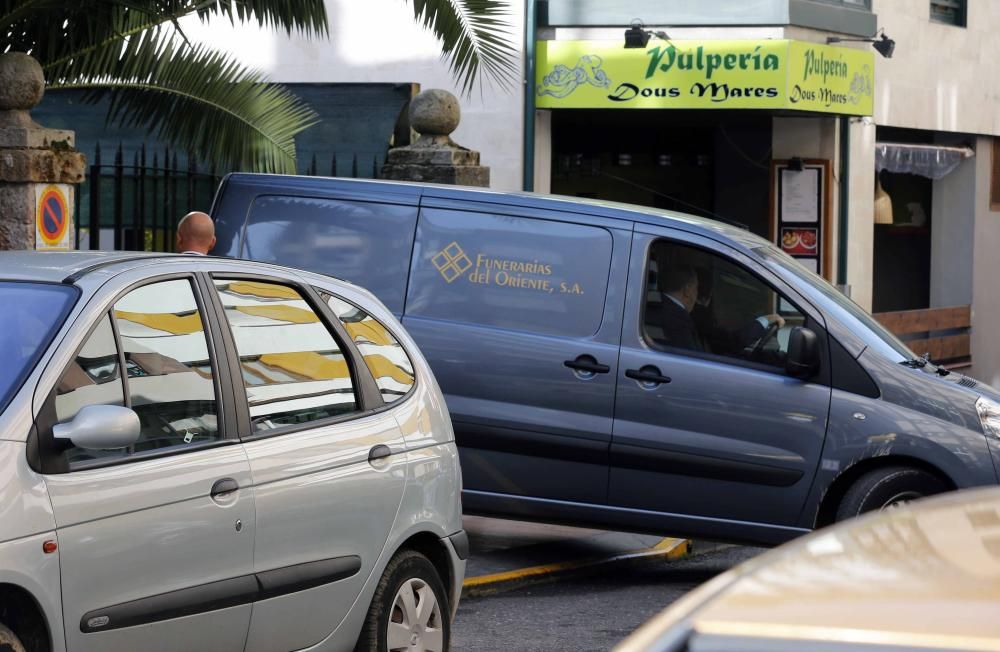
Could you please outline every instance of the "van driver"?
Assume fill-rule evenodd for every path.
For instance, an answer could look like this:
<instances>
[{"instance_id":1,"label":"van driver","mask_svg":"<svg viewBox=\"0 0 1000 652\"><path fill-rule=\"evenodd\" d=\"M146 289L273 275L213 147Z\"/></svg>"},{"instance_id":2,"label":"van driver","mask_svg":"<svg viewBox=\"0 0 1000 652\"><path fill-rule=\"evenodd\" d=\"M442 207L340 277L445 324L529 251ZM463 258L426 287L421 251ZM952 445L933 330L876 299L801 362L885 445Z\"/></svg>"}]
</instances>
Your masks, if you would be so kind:
<instances>
[{"instance_id":1,"label":"van driver","mask_svg":"<svg viewBox=\"0 0 1000 652\"><path fill-rule=\"evenodd\" d=\"M711 319L693 319L692 312L699 303L699 283L697 271L691 265L680 265L669 268L661 277L660 286L662 294L661 322L664 343L669 346L700 351L736 354L758 341L772 324L783 327L784 320L779 314L771 314L755 318L746 327L733 331L723 328ZM728 351L714 351L711 343L721 343Z\"/></svg>"}]
</instances>

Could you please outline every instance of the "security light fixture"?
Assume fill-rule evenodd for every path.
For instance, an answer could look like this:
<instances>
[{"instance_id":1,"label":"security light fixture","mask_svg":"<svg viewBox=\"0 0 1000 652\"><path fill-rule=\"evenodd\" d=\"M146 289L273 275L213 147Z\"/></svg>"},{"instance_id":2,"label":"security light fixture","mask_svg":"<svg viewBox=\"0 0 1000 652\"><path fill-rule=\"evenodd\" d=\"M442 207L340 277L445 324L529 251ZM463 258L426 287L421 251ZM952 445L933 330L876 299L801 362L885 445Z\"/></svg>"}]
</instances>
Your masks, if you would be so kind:
<instances>
[{"instance_id":1,"label":"security light fixture","mask_svg":"<svg viewBox=\"0 0 1000 652\"><path fill-rule=\"evenodd\" d=\"M645 30L643 22L639 19L634 19L629 28L625 30L625 43L624 47L627 49L637 49L646 47L651 37L655 36L658 38L669 42L670 38L664 31L657 31Z\"/></svg>"},{"instance_id":2,"label":"security light fixture","mask_svg":"<svg viewBox=\"0 0 1000 652\"><path fill-rule=\"evenodd\" d=\"M884 30L880 30L871 38L861 39L834 37L828 37L826 41L828 44L844 42L865 42L872 43L873 48L881 55L885 58L891 58L893 54L896 42L885 35Z\"/></svg>"}]
</instances>

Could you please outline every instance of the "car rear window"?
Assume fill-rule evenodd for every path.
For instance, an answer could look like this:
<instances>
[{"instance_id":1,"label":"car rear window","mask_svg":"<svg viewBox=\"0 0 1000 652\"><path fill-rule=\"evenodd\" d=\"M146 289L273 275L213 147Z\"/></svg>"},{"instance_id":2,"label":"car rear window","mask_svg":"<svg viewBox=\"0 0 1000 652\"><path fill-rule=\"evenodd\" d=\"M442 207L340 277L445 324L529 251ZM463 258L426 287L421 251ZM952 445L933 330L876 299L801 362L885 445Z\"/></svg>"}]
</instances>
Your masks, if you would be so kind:
<instances>
[{"instance_id":1,"label":"car rear window","mask_svg":"<svg viewBox=\"0 0 1000 652\"><path fill-rule=\"evenodd\" d=\"M0 303L4 308L0 313L0 332L4 335L3 344L0 348L0 410L5 409L13 396L21 386L40 358L76 300L79 292L70 286L43 283L0 281Z\"/></svg>"}]
</instances>

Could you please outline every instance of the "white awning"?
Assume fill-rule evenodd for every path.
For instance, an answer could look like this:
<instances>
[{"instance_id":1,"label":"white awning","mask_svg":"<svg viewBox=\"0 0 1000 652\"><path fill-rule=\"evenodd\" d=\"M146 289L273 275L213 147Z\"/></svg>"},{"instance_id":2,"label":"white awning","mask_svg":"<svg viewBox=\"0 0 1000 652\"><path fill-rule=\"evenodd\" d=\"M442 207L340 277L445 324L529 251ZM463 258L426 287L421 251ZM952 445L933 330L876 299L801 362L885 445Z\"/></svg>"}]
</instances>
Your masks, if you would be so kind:
<instances>
[{"instance_id":1,"label":"white awning","mask_svg":"<svg viewBox=\"0 0 1000 652\"><path fill-rule=\"evenodd\" d=\"M968 147L908 144L879 142L876 145L876 172L884 170L897 173L909 173L936 179L941 179L952 171L966 158L974 156L974 151Z\"/></svg>"}]
</instances>

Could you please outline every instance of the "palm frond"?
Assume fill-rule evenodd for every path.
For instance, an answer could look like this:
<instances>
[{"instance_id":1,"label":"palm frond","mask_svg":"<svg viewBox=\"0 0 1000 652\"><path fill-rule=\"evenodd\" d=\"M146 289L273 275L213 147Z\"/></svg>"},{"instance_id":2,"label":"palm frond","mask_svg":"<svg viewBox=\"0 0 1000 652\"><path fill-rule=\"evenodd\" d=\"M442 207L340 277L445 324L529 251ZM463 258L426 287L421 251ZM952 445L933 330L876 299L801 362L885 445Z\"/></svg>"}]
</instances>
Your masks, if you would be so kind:
<instances>
[{"instance_id":1,"label":"palm frond","mask_svg":"<svg viewBox=\"0 0 1000 652\"><path fill-rule=\"evenodd\" d=\"M246 169L270 172L295 172L295 135L316 123L315 114L304 103L282 87L266 83L261 74L243 67L230 57L201 46L191 48L166 29L156 28L121 43L112 43L66 61L49 70L49 88L88 89L85 100L95 102L107 96L110 100L108 121L125 126L143 126L162 139L230 169Z\"/></svg>"},{"instance_id":2,"label":"palm frond","mask_svg":"<svg viewBox=\"0 0 1000 652\"><path fill-rule=\"evenodd\" d=\"M233 24L255 22L261 27L282 30L289 34L294 32L307 36L328 36L328 23L324 0L214 0L198 11L203 21L217 15L226 16Z\"/></svg>"},{"instance_id":3,"label":"palm frond","mask_svg":"<svg viewBox=\"0 0 1000 652\"><path fill-rule=\"evenodd\" d=\"M412 0L415 18L434 33L441 41L443 54L448 61L451 73L459 82L465 95L470 93L476 82L480 71L503 88L509 88L514 81L517 68L516 49L511 45L508 18L510 14L509 6L505 0Z\"/></svg>"}]
</instances>

